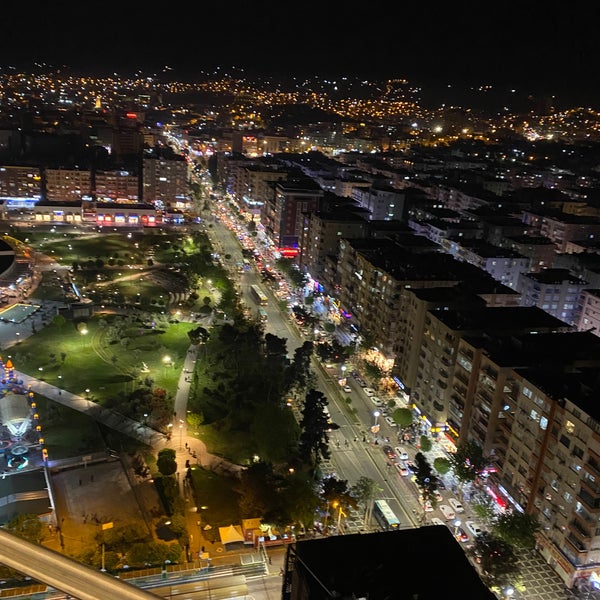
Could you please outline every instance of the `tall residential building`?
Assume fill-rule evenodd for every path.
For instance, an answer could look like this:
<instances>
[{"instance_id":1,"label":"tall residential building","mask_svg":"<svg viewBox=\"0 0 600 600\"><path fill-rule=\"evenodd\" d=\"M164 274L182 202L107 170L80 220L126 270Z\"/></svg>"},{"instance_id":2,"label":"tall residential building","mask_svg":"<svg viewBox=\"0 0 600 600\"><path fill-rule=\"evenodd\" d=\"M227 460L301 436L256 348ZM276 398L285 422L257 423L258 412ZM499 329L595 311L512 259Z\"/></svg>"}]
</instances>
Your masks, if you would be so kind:
<instances>
[{"instance_id":1,"label":"tall residential building","mask_svg":"<svg viewBox=\"0 0 600 600\"><path fill-rule=\"evenodd\" d=\"M187 209L190 200L188 186L188 167L185 158L178 155L166 157L154 154L148 154L143 157L143 202L165 207L177 208L182 210Z\"/></svg>"},{"instance_id":2,"label":"tall residential building","mask_svg":"<svg viewBox=\"0 0 600 600\"><path fill-rule=\"evenodd\" d=\"M300 253L298 259L298 264L302 271L307 272L327 290L334 295L337 278L337 264L340 240L344 238L365 238L368 231L368 223L363 216L352 211L351 206L339 206L329 211L318 211L305 214L304 224L301 230L300 244ZM331 264L336 266L331 270Z\"/></svg>"},{"instance_id":3,"label":"tall residential building","mask_svg":"<svg viewBox=\"0 0 600 600\"><path fill-rule=\"evenodd\" d=\"M272 182L283 180L288 178L288 170L274 164L249 161L241 164L232 163L230 173L231 190L240 211L250 215L253 220L259 221L265 201L273 194Z\"/></svg>"},{"instance_id":4,"label":"tall residential building","mask_svg":"<svg viewBox=\"0 0 600 600\"><path fill-rule=\"evenodd\" d=\"M90 199L92 192L92 174L90 170L67 169L61 169L47 168L44 172L46 201L55 202L68 202L79 201L86 197Z\"/></svg>"},{"instance_id":5,"label":"tall residential building","mask_svg":"<svg viewBox=\"0 0 600 600\"><path fill-rule=\"evenodd\" d=\"M571 325L576 324L579 320L579 298L583 289L589 287L588 282L572 274L566 269L550 268L534 273L521 273L517 289L521 295L521 305L526 306L537 306L543 310Z\"/></svg>"},{"instance_id":6,"label":"tall residential building","mask_svg":"<svg viewBox=\"0 0 600 600\"><path fill-rule=\"evenodd\" d=\"M453 385L456 397L463 405L463 423L460 430L461 439L471 439L479 442L497 472L488 480L487 489L499 503L536 516L542 526L537 541L543 555L569 587L576 581L600 576L600 530L598 523L600 512L600 412L596 406L600 387L600 339L587 332L541 333L516 336L479 336L462 338L459 344Z\"/></svg>"},{"instance_id":7,"label":"tall residential building","mask_svg":"<svg viewBox=\"0 0 600 600\"><path fill-rule=\"evenodd\" d=\"M0 167L0 197L34 199L40 199L42 195L42 175L39 167L25 166L8 166L4 165Z\"/></svg>"},{"instance_id":8,"label":"tall residential building","mask_svg":"<svg viewBox=\"0 0 600 600\"><path fill-rule=\"evenodd\" d=\"M369 187L363 185L357 186L352 188L352 197L359 205L367 210L370 214L369 218L373 220L404 220L406 216L405 213L406 206L405 205L406 198L404 192L390 186L385 186L374 184Z\"/></svg>"},{"instance_id":9,"label":"tall residential building","mask_svg":"<svg viewBox=\"0 0 600 600\"><path fill-rule=\"evenodd\" d=\"M577 326L578 331L591 331L595 336L600 336L600 289L587 289L582 291L580 296L579 319Z\"/></svg>"},{"instance_id":10,"label":"tall residential building","mask_svg":"<svg viewBox=\"0 0 600 600\"><path fill-rule=\"evenodd\" d=\"M323 196L323 190L309 178L295 178L272 182L273 192L270 198L265 202L261 216L261 220L267 235L278 251L293 258L297 255L303 222L303 215L318 210Z\"/></svg>"},{"instance_id":11,"label":"tall residential building","mask_svg":"<svg viewBox=\"0 0 600 600\"><path fill-rule=\"evenodd\" d=\"M139 189L140 183L137 174L129 171L121 170L114 171L96 171L94 175L95 187L95 197L98 202L106 201L127 202L139 202Z\"/></svg>"}]
</instances>

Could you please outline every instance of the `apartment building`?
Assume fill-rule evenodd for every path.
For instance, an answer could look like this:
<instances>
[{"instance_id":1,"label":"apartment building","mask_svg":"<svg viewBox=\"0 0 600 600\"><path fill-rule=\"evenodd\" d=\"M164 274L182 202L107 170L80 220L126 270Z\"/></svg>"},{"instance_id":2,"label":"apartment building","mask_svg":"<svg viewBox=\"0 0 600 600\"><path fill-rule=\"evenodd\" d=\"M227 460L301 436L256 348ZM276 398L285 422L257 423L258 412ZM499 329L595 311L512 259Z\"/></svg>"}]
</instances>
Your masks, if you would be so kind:
<instances>
[{"instance_id":1,"label":"apartment building","mask_svg":"<svg viewBox=\"0 0 600 600\"><path fill-rule=\"evenodd\" d=\"M521 295L521 305L526 306L537 306L567 323L574 326L579 320L579 300L581 292L590 286L588 282L572 274L566 269L550 268L534 273L521 273L518 280L517 289Z\"/></svg>"},{"instance_id":2,"label":"apartment building","mask_svg":"<svg viewBox=\"0 0 600 600\"><path fill-rule=\"evenodd\" d=\"M417 371L413 387L412 398L422 413L438 428L449 427L449 435L457 442L463 422L460 402L451 398L454 394L453 381L458 348L462 338L484 332L490 336L528 333L532 331L538 333L570 330L563 322L534 307L492 307L484 306L476 307L473 302L469 308L458 306L450 310L446 307L428 311L425 316L420 347L408 347L408 353L418 355ZM460 371L457 376L460 381L461 375Z\"/></svg>"},{"instance_id":3,"label":"apartment building","mask_svg":"<svg viewBox=\"0 0 600 600\"><path fill-rule=\"evenodd\" d=\"M579 320L576 326L579 331L591 331L595 336L600 336L600 288L582 290L580 297Z\"/></svg>"},{"instance_id":4,"label":"apartment building","mask_svg":"<svg viewBox=\"0 0 600 600\"><path fill-rule=\"evenodd\" d=\"M350 316L351 321L360 331L370 335L381 352L389 359L406 350L407 324L404 316L410 299L407 291L413 288L444 287L454 286L458 282L457 275L450 267L450 262L457 263L450 257L433 251L421 254L410 252L393 240L384 239L341 239L338 262L339 297L342 309Z\"/></svg>"},{"instance_id":5,"label":"apartment building","mask_svg":"<svg viewBox=\"0 0 600 600\"><path fill-rule=\"evenodd\" d=\"M320 187L309 178L294 178L272 182L273 192L263 206L261 217L261 222L265 228L265 232L277 249L285 255L292 257L297 256L303 221L303 215L318 210L324 193Z\"/></svg>"},{"instance_id":6,"label":"apartment building","mask_svg":"<svg viewBox=\"0 0 600 600\"><path fill-rule=\"evenodd\" d=\"M0 167L0 197L11 198L40 199L42 194L42 174L39 167L25 166L11 166L5 165Z\"/></svg>"},{"instance_id":7,"label":"apartment building","mask_svg":"<svg viewBox=\"0 0 600 600\"><path fill-rule=\"evenodd\" d=\"M565 252L569 241L575 241L597 239L600 234L600 219L596 217L575 215L556 210L541 212L543 211L523 210L523 220L529 227L529 234L545 237L553 242L557 252Z\"/></svg>"},{"instance_id":8,"label":"apartment building","mask_svg":"<svg viewBox=\"0 0 600 600\"><path fill-rule=\"evenodd\" d=\"M252 220L259 221L264 203L273 193L273 188L269 183L287 179L289 171L275 164L267 164L260 162L248 162L238 164L232 163L230 177L232 195L240 210L250 216Z\"/></svg>"},{"instance_id":9,"label":"apartment building","mask_svg":"<svg viewBox=\"0 0 600 600\"><path fill-rule=\"evenodd\" d=\"M500 245L510 249L523 256L529 259L529 272L537 272L543 269L553 267L556 254L554 243L546 237L529 235L523 235L519 236L511 236L504 238Z\"/></svg>"},{"instance_id":10,"label":"apartment building","mask_svg":"<svg viewBox=\"0 0 600 600\"><path fill-rule=\"evenodd\" d=\"M455 404L462 407L461 438L477 440L497 471L488 483L488 488L499 501L536 516L543 527L537 541L542 553L569 587L578 580L600 575L600 530L597 523L600 509L600 417L596 400L599 391L600 339L587 332L556 332L509 336L480 336L462 338L459 343L453 384Z\"/></svg>"},{"instance_id":11,"label":"apartment building","mask_svg":"<svg viewBox=\"0 0 600 600\"><path fill-rule=\"evenodd\" d=\"M455 240L444 244L450 254L459 260L463 260L487 272L496 280L508 287L515 289L517 288L520 273L530 271L530 259L512 250L493 245L483 240Z\"/></svg>"},{"instance_id":12,"label":"apartment building","mask_svg":"<svg viewBox=\"0 0 600 600\"><path fill-rule=\"evenodd\" d=\"M404 192L390 186L384 186L375 184L368 187L358 185L352 188L352 199L356 201L358 205L366 209L370 215L369 218L373 220L402 220L405 218L406 200Z\"/></svg>"},{"instance_id":13,"label":"apartment building","mask_svg":"<svg viewBox=\"0 0 600 600\"><path fill-rule=\"evenodd\" d=\"M44 170L45 188L45 199L50 202L71 202L80 201L84 198L91 198L93 187L92 171L88 170L53 168L48 168Z\"/></svg>"},{"instance_id":14,"label":"apartment building","mask_svg":"<svg viewBox=\"0 0 600 600\"><path fill-rule=\"evenodd\" d=\"M148 154L143 157L143 202L154 204L160 207L168 207L185 211L189 208L190 198L188 188L188 166L184 157L178 155L168 156L162 156L158 154Z\"/></svg>"},{"instance_id":15,"label":"apartment building","mask_svg":"<svg viewBox=\"0 0 600 600\"><path fill-rule=\"evenodd\" d=\"M300 233L298 264L302 271L310 273L311 277L333 293L337 283L337 261L340 240L344 238L363 238L367 236L368 230L368 222L364 217L350 210L350 205L338 207L326 212L320 211L305 214L303 226ZM330 268L331 262L329 258L333 258L334 270Z\"/></svg>"},{"instance_id":16,"label":"apartment building","mask_svg":"<svg viewBox=\"0 0 600 600\"><path fill-rule=\"evenodd\" d=\"M121 202L139 202L140 184L138 175L130 171L125 170L103 171L96 171L94 175L95 188L94 195L98 202L110 201Z\"/></svg>"}]
</instances>

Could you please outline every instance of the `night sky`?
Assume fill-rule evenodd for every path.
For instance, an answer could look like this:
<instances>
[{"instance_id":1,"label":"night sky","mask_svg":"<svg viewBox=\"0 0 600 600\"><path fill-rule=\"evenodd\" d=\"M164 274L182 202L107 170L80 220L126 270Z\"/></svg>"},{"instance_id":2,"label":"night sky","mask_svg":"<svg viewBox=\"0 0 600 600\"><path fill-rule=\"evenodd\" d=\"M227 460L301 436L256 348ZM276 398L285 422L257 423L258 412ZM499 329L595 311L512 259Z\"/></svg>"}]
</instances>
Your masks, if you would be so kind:
<instances>
[{"instance_id":1,"label":"night sky","mask_svg":"<svg viewBox=\"0 0 600 600\"><path fill-rule=\"evenodd\" d=\"M117 3L107 0L98 4L37 1L10 3L0 29L0 66L26 66L34 61L67 65L89 74L117 73L124 76L139 71L160 72L166 64L177 74L193 75L196 71L237 66L251 74L304 77L315 74L331 77L358 76L367 79L406 78L417 83L470 86L489 85L554 94L570 94L575 98L594 99L600 92L600 36L597 31L600 10L592 0L526 0L497 2L460 0L444 3L371 0L359 9L354 2L331 0L293 2L242 1ZM63 4L72 5L71 10L63 10Z\"/></svg>"}]
</instances>

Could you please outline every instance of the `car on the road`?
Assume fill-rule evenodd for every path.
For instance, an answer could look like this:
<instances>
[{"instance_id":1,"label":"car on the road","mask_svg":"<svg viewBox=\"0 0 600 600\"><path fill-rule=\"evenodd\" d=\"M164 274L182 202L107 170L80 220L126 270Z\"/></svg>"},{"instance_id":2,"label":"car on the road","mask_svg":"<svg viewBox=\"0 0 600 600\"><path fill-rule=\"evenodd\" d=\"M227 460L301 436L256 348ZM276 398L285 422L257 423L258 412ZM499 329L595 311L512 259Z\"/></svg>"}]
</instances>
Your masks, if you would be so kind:
<instances>
[{"instance_id":1,"label":"car on the road","mask_svg":"<svg viewBox=\"0 0 600 600\"><path fill-rule=\"evenodd\" d=\"M375 395L375 390L371 388L367 387L366 386L363 390L366 395L370 397Z\"/></svg>"},{"instance_id":2,"label":"car on the road","mask_svg":"<svg viewBox=\"0 0 600 600\"><path fill-rule=\"evenodd\" d=\"M464 508L462 504L457 500L453 498L448 498L448 502L452 508L453 508L456 513L460 513L464 512Z\"/></svg>"},{"instance_id":3,"label":"car on the road","mask_svg":"<svg viewBox=\"0 0 600 600\"><path fill-rule=\"evenodd\" d=\"M388 425L392 427L397 427L398 425L394 418L390 416L385 416L385 420Z\"/></svg>"},{"instance_id":4,"label":"car on the road","mask_svg":"<svg viewBox=\"0 0 600 600\"><path fill-rule=\"evenodd\" d=\"M443 501L443 497L441 493L437 489L433 491L433 495L435 499L438 503Z\"/></svg>"},{"instance_id":5,"label":"car on the road","mask_svg":"<svg viewBox=\"0 0 600 600\"><path fill-rule=\"evenodd\" d=\"M440 504L439 509L442 514L446 520L451 520L455 518L456 514L453 509L449 506L445 504Z\"/></svg>"},{"instance_id":6,"label":"car on the road","mask_svg":"<svg viewBox=\"0 0 600 600\"><path fill-rule=\"evenodd\" d=\"M409 459L409 456L405 449L399 446L394 448L395 451L399 459L405 461Z\"/></svg>"},{"instance_id":7,"label":"car on the road","mask_svg":"<svg viewBox=\"0 0 600 600\"><path fill-rule=\"evenodd\" d=\"M425 500L424 502L422 497L420 498L421 502L421 503L425 512L432 512L434 509L430 500Z\"/></svg>"},{"instance_id":8,"label":"car on the road","mask_svg":"<svg viewBox=\"0 0 600 600\"><path fill-rule=\"evenodd\" d=\"M459 527L456 528L456 539L464 543L469 541L469 537L468 535L463 528L459 526Z\"/></svg>"},{"instance_id":9,"label":"car on the road","mask_svg":"<svg viewBox=\"0 0 600 600\"><path fill-rule=\"evenodd\" d=\"M343 386L343 391L346 393L350 393L352 392L352 388L348 385L344 385L346 386Z\"/></svg>"},{"instance_id":10,"label":"car on the road","mask_svg":"<svg viewBox=\"0 0 600 600\"><path fill-rule=\"evenodd\" d=\"M395 463L395 467L399 474L404 477L409 475L410 472L403 463Z\"/></svg>"},{"instance_id":11,"label":"car on the road","mask_svg":"<svg viewBox=\"0 0 600 600\"><path fill-rule=\"evenodd\" d=\"M395 460L397 457L396 453L393 448L389 445L383 445L383 450L387 457L391 460Z\"/></svg>"},{"instance_id":12,"label":"car on the road","mask_svg":"<svg viewBox=\"0 0 600 600\"><path fill-rule=\"evenodd\" d=\"M476 522L472 521L466 521L465 525L468 530L475 536L479 536L483 532L480 527Z\"/></svg>"}]
</instances>

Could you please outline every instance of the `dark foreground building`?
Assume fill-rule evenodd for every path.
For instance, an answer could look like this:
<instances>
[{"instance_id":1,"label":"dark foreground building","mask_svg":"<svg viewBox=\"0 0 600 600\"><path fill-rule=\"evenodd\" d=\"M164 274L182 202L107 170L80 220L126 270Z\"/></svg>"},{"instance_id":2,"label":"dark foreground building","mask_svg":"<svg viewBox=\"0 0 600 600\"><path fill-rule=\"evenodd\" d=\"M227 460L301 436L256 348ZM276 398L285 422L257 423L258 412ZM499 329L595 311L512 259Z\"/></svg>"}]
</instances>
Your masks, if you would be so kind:
<instances>
[{"instance_id":1,"label":"dark foreground building","mask_svg":"<svg viewBox=\"0 0 600 600\"><path fill-rule=\"evenodd\" d=\"M287 548L282 595L283 600L319 600L324 599L361 600L438 600L442 598L466 598L470 600L491 600L497 598L485 585L446 525L439 525L390 532L349 535L298 541Z\"/></svg>"}]
</instances>

